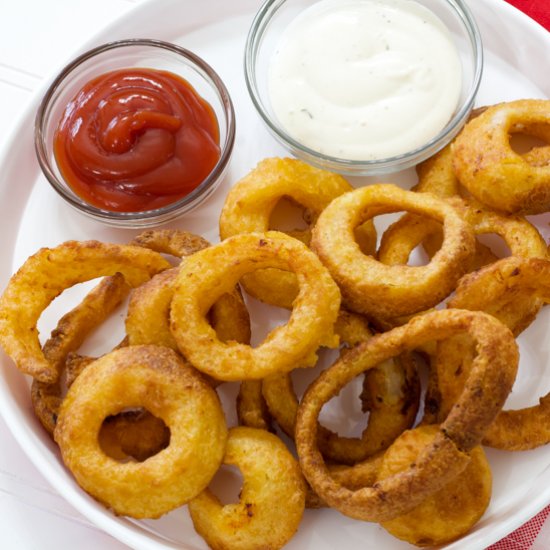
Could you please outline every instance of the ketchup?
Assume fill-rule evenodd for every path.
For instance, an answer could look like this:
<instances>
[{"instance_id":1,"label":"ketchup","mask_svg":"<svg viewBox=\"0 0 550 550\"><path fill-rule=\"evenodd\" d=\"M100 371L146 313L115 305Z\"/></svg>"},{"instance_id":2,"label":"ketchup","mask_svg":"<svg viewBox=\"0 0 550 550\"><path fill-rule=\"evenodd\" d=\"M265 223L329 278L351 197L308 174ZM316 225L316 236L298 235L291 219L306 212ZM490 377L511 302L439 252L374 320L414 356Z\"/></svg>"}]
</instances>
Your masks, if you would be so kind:
<instances>
[{"instance_id":1,"label":"ketchup","mask_svg":"<svg viewBox=\"0 0 550 550\"><path fill-rule=\"evenodd\" d=\"M159 208L183 198L199 185L213 169L220 157L219 130L216 116L212 108L193 88L186 80L170 72L145 68L132 68L113 71L97 77L87 83L68 104L60 121L54 137L54 155L62 175L76 194L91 205L108 210L122 212L135 212Z\"/></svg>"}]
</instances>

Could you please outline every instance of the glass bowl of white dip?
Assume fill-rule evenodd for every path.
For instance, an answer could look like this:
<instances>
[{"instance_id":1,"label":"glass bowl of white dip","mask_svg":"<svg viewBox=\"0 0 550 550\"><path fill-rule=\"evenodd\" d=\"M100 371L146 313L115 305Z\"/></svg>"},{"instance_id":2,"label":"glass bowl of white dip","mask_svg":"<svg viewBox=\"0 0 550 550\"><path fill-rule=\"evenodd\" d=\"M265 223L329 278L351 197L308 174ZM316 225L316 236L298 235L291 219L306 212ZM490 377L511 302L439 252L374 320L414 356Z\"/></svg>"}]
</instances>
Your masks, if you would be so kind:
<instances>
[{"instance_id":1,"label":"glass bowl of white dip","mask_svg":"<svg viewBox=\"0 0 550 550\"><path fill-rule=\"evenodd\" d=\"M271 133L294 155L314 165L344 174L361 176L385 174L409 168L431 156L450 142L464 125L474 104L483 69L483 52L480 34L471 12L462 0L266 0L255 16L248 35L245 50L245 78L252 102Z\"/></svg>"}]
</instances>

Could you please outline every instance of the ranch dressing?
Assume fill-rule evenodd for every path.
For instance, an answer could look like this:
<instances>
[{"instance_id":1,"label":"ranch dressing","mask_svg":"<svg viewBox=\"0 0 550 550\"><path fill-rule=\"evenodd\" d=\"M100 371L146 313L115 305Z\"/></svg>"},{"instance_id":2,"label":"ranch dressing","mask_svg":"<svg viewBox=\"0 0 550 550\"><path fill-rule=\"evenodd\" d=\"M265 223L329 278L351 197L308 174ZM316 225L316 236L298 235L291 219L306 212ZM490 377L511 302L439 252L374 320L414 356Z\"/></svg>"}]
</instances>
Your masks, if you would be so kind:
<instances>
[{"instance_id":1,"label":"ranch dressing","mask_svg":"<svg viewBox=\"0 0 550 550\"><path fill-rule=\"evenodd\" d=\"M423 145L444 127L456 109L460 94L462 77L460 60L447 28L430 10L411 0L321 0L299 14L285 30L271 61L268 80L269 95L274 113L290 136L307 147L326 155L353 160L370 160L386 158L405 153Z\"/></svg>"}]
</instances>

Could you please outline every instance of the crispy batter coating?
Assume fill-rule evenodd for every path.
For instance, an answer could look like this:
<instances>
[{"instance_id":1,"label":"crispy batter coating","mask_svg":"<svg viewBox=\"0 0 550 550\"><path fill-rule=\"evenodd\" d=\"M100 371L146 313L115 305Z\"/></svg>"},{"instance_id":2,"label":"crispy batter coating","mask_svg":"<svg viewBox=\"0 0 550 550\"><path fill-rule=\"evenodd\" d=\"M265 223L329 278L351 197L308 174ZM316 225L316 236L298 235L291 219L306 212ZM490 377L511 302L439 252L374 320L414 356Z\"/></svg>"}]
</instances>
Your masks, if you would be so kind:
<instances>
[{"instance_id":1,"label":"crispy batter coating","mask_svg":"<svg viewBox=\"0 0 550 550\"><path fill-rule=\"evenodd\" d=\"M532 256L540 256L540 236L534 227L525 220L516 216L502 216L488 209L472 197L460 184L453 167L453 141L434 156L419 164L416 168L419 181L413 190L417 192L430 192L442 198L462 197L466 210L465 214L473 225L477 234L494 232L502 237L515 255ZM431 258L440 247L442 240L442 226L433 220L412 215L407 213L391 226L382 238L379 259L386 263L406 263L410 253L420 242ZM476 240L476 253L472 259L469 271L473 271L498 259L490 248ZM521 156L530 164L543 166L550 163L550 146L534 148ZM487 111L486 106L473 111L470 120Z\"/></svg>"},{"instance_id":2,"label":"crispy batter coating","mask_svg":"<svg viewBox=\"0 0 550 550\"><path fill-rule=\"evenodd\" d=\"M130 345L147 344L161 345L177 350L177 344L170 330L169 319L171 302L174 291L174 284L179 269L175 268L160 273L149 281L132 291L125 324ZM233 340L243 343L250 343L250 322L248 313L240 292L237 288L233 288L214 303L209 313L210 321L221 341ZM150 230L142 233L131 242L159 252L172 255L182 259L210 246L209 242L201 237L188 232L175 230Z\"/></svg>"},{"instance_id":3,"label":"crispy batter coating","mask_svg":"<svg viewBox=\"0 0 550 550\"><path fill-rule=\"evenodd\" d=\"M328 469L332 478L339 483L348 489L355 490L359 489L363 487L370 486L376 482L378 470L381 466L384 452L380 452L369 457L363 461L350 466L351 465L332 464L328 465ZM318 508L327 507L326 502L314 492L311 486L307 485L306 508Z\"/></svg>"},{"instance_id":4,"label":"crispy batter coating","mask_svg":"<svg viewBox=\"0 0 550 550\"><path fill-rule=\"evenodd\" d=\"M55 382L59 376L59 368L48 361L41 350L36 324L43 310L64 290L76 284L102 276L111 275L120 272L131 287L138 286L171 265L161 255L153 251L135 246L110 244L93 241L80 242L69 241L51 249L45 247L29 258L11 279L0 300L0 342L5 351L14 361L21 371L32 376L42 382L49 383Z\"/></svg>"},{"instance_id":5,"label":"crispy batter coating","mask_svg":"<svg viewBox=\"0 0 550 550\"><path fill-rule=\"evenodd\" d=\"M395 537L421 547L441 545L452 541L466 534L481 517L485 511L490 501L492 486L492 474L483 449L479 446L470 451L471 460L464 470L438 491L429 496L416 507L405 514L381 523L384 528ZM407 469L417 458L421 451L437 436L438 426L423 426L403 433L391 446L384 455L377 475L378 481Z\"/></svg>"},{"instance_id":6,"label":"crispy batter coating","mask_svg":"<svg viewBox=\"0 0 550 550\"><path fill-rule=\"evenodd\" d=\"M304 511L306 494L304 481L297 462L283 444L276 436L265 431L244 427L236 427L229 431L226 453L223 462L238 467L243 475L243 485L238 503L223 506L214 494L207 489L189 502L188 507L195 528L213 550L274 550L283 547L295 533L300 523Z\"/></svg>"},{"instance_id":7,"label":"crispy batter coating","mask_svg":"<svg viewBox=\"0 0 550 550\"><path fill-rule=\"evenodd\" d=\"M240 234L190 256L180 268L171 307L171 329L180 350L197 369L219 380L260 379L277 372L286 372L298 366L313 366L316 362L318 348L323 345L336 346L338 341L333 329L340 305L340 294L337 286L316 256L302 242L278 232ZM212 304L223 294L231 290L244 274L265 267L273 267L294 271L298 278L300 290L287 324L273 329L261 344L254 348L234 341L222 343L206 319L206 315Z\"/></svg>"},{"instance_id":8,"label":"crispy batter coating","mask_svg":"<svg viewBox=\"0 0 550 550\"><path fill-rule=\"evenodd\" d=\"M209 242L201 236L182 230L160 229L153 229L144 231L135 237L130 244L139 246L150 249L157 252L180 258L190 255L197 251L210 246Z\"/></svg>"},{"instance_id":9,"label":"crispy batter coating","mask_svg":"<svg viewBox=\"0 0 550 550\"><path fill-rule=\"evenodd\" d=\"M509 257L467 276L461 280L454 297L449 303L449 307L457 307L490 313L508 326L517 334L526 327L518 322L518 318L524 320L522 309L527 298L536 297L546 303L550 302L550 261L541 259L528 259ZM483 442L488 445L505 450L523 450L532 449L550 442L550 393L540 398L539 404L521 409L501 411L486 433ZM460 392L468 375L474 351L473 343L467 338L454 338L440 343L435 359L441 402L440 416L445 414Z\"/></svg>"},{"instance_id":10,"label":"crispy batter coating","mask_svg":"<svg viewBox=\"0 0 550 550\"><path fill-rule=\"evenodd\" d=\"M90 291L78 305L62 317L43 347L44 358L61 373L65 369L68 356L79 348L89 333L99 326L113 311L127 295L130 289L124 278L119 272L112 276L106 277L95 287ZM36 416L49 434L53 434L63 393L62 382L59 377L54 383L45 383L34 378L31 387L31 399ZM73 380L67 380L66 385L70 386Z\"/></svg>"},{"instance_id":11,"label":"crispy batter coating","mask_svg":"<svg viewBox=\"0 0 550 550\"><path fill-rule=\"evenodd\" d=\"M414 422L418 408L419 398L419 384L416 367L409 355L389 360L366 372L361 396L364 412L369 412L368 423L360 438L342 437L321 425L318 428L318 445L325 459L336 463L352 465L365 459L388 447L394 439ZM296 419L299 404L289 373L271 375L262 381L262 391L271 414L281 428L289 437L294 438ZM370 338L372 334L364 317L341 310L335 328L342 344L351 347ZM348 348L344 347L340 353L347 353Z\"/></svg>"},{"instance_id":12,"label":"crispy batter coating","mask_svg":"<svg viewBox=\"0 0 550 550\"><path fill-rule=\"evenodd\" d=\"M464 219L473 226L476 235L495 234L501 237L510 250L511 255L526 257L547 257L545 241L536 228L524 218L517 216L500 214L485 207L466 192L454 174L452 147L452 143L416 168L420 180L414 189L418 192L429 192L452 201L453 205L461 212ZM442 228L440 223L421 216L407 213L387 229L382 237L378 254L379 260L390 265L406 264L415 247L421 243L429 257L433 257L442 244ZM474 271L499 259L487 246L476 240L476 252L469 263L468 272ZM535 296L526 296L520 311L524 312L524 318L517 320L518 325L528 325L534 318L542 305L542 301ZM542 150L547 148L536 148L522 156L529 161L533 161L534 157L540 158L544 156Z\"/></svg>"},{"instance_id":13,"label":"crispy batter coating","mask_svg":"<svg viewBox=\"0 0 550 550\"><path fill-rule=\"evenodd\" d=\"M540 155L544 155L544 150L530 160L515 152L510 143L510 136L516 132L536 136L550 144L550 100L524 99L495 105L467 124L456 139L453 146L454 166L455 172L462 185L483 204L502 212L522 214L535 214L544 212L550 209L550 164L541 162Z\"/></svg>"},{"instance_id":14,"label":"crispy batter coating","mask_svg":"<svg viewBox=\"0 0 550 550\"><path fill-rule=\"evenodd\" d=\"M155 346L129 346L106 354L86 367L70 388L62 404L54 434L64 462L82 488L117 514L138 518L155 518L183 504L201 492L208 484L222 462L227 434L224 415L217 394L203 379L172 350ZM170 443L164 450L142 462L119 462L105 454L99 445L98 436L105 419L133 407L142 407L164 422L170 431Z\"/></svg>"},{"instance_id":15,"label":"crispy batter coating","mask_svg":"<svg viewBox=\"0 0 550 550\"><path fill-rule=\"evenodd\" d=\"M368 521L385 521L408 512L428 496L441 488L464 469L470 460L468 453L479 444L487 429L500 410L513 384L517 370L518 350L512 333L494 317L480 312L451 309L416 316L405 325L375 336L357 346L324 372L308 389L299 407L296 428L296 445L303 473L315 492L326 502L348 516ZM442 423L431 443L422 449L413 467L357 490L350 490L332 477L317 446L317 419L322 406L356 376L400 352L414 349L428 341L445 339L459 332L468 332L476 339L477 353L467 381L459 398Z\"/></svg>"},{"instance_id":16,"label":"crispy batter coating","mask_svg":"<svg viewBox=\"0 0 550 550\"><path fill-rule=\"evenodd\" d=\"M349 309L378 319L390 319L423 311L437 304L451 292L459 278L465 273L467 262L474 251L475 242L473 230L469 224L461 218L460 213L449 203L429 194L410 192L390 184L376 184L354 190L337 198L322 212L313 231L312 246L341 288L344 305ZM387 265L361 253L353 236L353 229L370 216L406 210L441 221L444 226L444 240L441 248L427 266Z\"/></svg>"},{"instance_id":17,"label":"crispy batter coating","mask_svg":"<svg viewBox=\"0 0 550 550\"><path fill-rule=\"evenodd\" d=\"M271 217L276 205L284 198L289 198L306 209L308 228L300 231L296 230L287 232L292 236L300 240L309 246L311 238L311 229L323 209L336 197L354 188L341 176L322 169L315 168L300 160L287 158L268 158L263 160L249 173L234 185L227 196L219 220L220 236L222 240L237 234L255 232L265 232L271 229ZM249 294L262 301L277 306L291 309L299 290L295 275L291 272L272 269L266 269L243 275L242 285ZM366 254L373 254L376 247L376 233L371 220L358 229L358 238Z\"/></svg>"}]
</instances>

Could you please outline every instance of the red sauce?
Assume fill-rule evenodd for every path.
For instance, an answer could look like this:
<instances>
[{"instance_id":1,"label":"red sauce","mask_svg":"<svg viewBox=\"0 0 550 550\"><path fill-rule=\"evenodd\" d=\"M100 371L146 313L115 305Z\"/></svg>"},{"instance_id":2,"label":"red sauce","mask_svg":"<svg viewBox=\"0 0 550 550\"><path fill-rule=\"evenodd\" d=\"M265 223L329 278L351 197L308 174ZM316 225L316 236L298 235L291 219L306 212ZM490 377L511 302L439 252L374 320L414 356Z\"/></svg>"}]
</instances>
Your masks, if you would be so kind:
<instances>
[{"instance_id":1,"label":"red sauce","mask_svg":"<svg viewBox=\"0 0 550 550\"><path fill-rule=\"evenodd\" d=\"M134 212L155 209L174 202L187 195L201 183L212 170L220 157L219 132L216 116L211 106L201 98L187 81L173 73L152 69L137 68L112 71L95 78L86 84L68 105L56 131L54 139L54 154L62 175L76 194L90 204L103 209L122 212Z\"/></svg>"}]
</instances>

